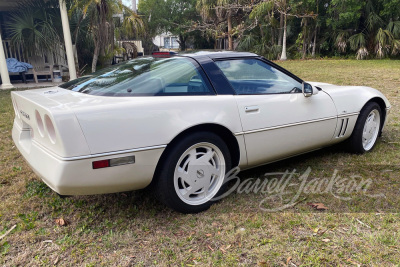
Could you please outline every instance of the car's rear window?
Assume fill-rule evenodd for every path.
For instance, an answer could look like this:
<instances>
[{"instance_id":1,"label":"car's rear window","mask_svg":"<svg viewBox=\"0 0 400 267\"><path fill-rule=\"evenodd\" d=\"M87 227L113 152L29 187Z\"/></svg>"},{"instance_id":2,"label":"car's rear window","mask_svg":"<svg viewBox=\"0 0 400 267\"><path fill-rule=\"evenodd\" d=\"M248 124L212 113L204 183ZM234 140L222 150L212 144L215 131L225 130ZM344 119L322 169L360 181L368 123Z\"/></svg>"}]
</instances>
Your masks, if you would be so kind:
<instances>
[{"instance_id":1,"label":"car's rear window","mask_svg":"<svg viewBox=\"0 0 400 267\"><path fill-rule=\"evenodd\" d=\"M146 57L128 61L120 64L114 65L110 67L91 74L63 84L60 87L74 91L92 95L109 96L157 96L180 95L205 95L214 94L208 81L204 74L192 59L182 57L166 58L160 58Z\"/></svg>"}]
</instances>

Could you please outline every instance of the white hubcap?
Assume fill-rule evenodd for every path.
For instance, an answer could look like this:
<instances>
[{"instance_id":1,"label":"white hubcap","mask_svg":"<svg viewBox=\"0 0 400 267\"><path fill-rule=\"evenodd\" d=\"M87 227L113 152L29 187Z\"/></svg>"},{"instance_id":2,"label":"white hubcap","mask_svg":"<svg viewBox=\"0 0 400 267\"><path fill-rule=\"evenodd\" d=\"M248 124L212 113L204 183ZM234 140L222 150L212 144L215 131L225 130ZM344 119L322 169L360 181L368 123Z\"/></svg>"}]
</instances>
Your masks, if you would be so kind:
<instances>
[{"instance_id":1,"label":"white hubcap","mask_svg":"<svg viewBox=\"0 0 400 267\"><path fill-rule=\"evenodd\" d=\"M182 201L190 205L200 205L205 203L212 199L217 194L223 183L226 170L224 157L220 149L216 146L210 143L198 143L187 149L182 155L178 161L174 174L174 187L177 194Z\"/></svg>"},{"instance_id":2,"label":"white hubcap","mask_svg":"<svg viewBox=\"0 0 400 267\"><path fill-rule=\"evenodd\" d=\"M362 140L363 148L367 151L369 151L374 145L376 141L379 134L380 126L380 116L379 111L375 109L371 111L366 120L363 131Z\"/></svg>"}]
</instances>

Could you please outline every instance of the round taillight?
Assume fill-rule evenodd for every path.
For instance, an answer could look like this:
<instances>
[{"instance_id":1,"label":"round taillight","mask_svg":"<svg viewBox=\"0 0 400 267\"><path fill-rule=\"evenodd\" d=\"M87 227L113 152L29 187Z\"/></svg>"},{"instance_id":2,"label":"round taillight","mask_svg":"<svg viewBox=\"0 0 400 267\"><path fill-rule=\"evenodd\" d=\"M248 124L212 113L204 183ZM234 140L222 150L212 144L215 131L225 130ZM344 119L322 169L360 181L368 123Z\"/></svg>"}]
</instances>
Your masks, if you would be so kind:
<instances>
[{"instance_id":1,"label":"round taillight","mask_svg":"<svg viewBox=\"0 0 400 267\"><path fill-rule=\"evenodd\" d=\"M38 129L38 131L41 137L44 137L44 133L45 134L43 121L39 112L36 109L35 114L35 116Z\"/></svg>"},{"instance_id":2,"label":"round taillight","mask_svg":"<svg viewBox=\"0 0 400 267\"><path fill-rule=\"evenodd\" d=\"M56 132L52 121L48 115L45 115L44 118L46 129L51 142L54 144L56 143Z\"/></svg>"},{"instance_id":3,"label":"round taillight","mask_svg":"<svg viewBox=\"0 0 400 267\"><path fill-rule=\"evenodd\" d=\"M18 106L15 100L13 98L12 101L15 113L17 118L20 119L20 116Z\"/></svg>"}]
</instances>

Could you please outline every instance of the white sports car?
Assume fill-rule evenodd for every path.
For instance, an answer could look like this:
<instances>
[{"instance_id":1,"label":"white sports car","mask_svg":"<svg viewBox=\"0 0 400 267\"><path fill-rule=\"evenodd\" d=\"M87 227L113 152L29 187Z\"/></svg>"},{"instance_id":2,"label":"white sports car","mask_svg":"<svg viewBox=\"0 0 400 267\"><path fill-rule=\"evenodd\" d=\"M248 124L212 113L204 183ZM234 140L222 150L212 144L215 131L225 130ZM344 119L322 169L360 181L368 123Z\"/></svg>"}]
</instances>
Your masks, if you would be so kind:
<instances>
[{"instance_id":1,"label":"white sports car","mask_svg":"<svg viewBox=\"0 0 400 267\"><path fill-rule=\"evenodd\" d=\"M202 52L198 53L161 57L148 57L132 60L66 83L58 87L34 90L12 92L12 100L16 114L12 136L17 147L32 168L48 186L61 195L82 195L110 193L144 188L152 184L159 199L169 207L184 213L200 212L206 209L214 202L214 198L221 190L226 173L234 166L246 169L314 150L347 140L352 152L363 153L373 148L382 130L391 106L386 97L377 90L366 87L337 86L321 83L307 83L284 69L256 54L231 52Z\"/></svg>"}]
</instances>

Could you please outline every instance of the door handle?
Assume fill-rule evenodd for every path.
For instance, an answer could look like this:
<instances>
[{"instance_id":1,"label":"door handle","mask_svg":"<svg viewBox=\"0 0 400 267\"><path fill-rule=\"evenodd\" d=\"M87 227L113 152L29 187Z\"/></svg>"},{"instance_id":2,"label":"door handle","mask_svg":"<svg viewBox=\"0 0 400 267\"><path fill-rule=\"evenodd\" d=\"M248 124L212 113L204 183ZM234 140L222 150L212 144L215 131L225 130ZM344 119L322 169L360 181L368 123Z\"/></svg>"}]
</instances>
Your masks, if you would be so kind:
<instances>
[{"instance_id":1,"label":"door handle","mask_svg":"<svg viewBox=\"0 0 400 267\"><path fill-rule=\"evenodd\" d=\"M246 113L257 112L259 111L259 106L247 106L246 108L245 106L245 111Z\"/></svg>"}]
</instances>

